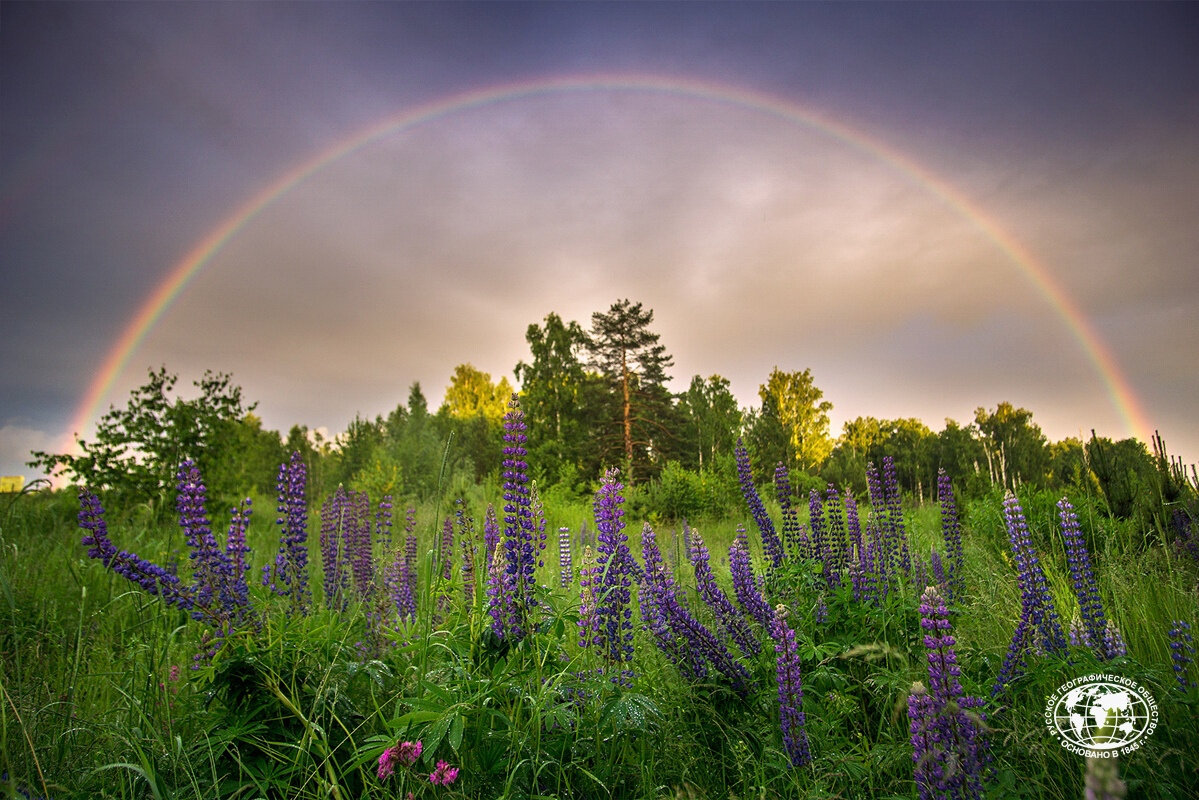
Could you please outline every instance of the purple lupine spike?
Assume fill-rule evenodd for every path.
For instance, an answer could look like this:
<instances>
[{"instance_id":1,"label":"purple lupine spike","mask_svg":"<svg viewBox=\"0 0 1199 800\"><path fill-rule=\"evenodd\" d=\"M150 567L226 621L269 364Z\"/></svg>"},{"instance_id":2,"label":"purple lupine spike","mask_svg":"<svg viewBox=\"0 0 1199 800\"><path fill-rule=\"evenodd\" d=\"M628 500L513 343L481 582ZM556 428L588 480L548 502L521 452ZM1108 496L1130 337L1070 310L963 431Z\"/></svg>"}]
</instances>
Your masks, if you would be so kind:
<instances>
[{"instance_id":1,"label":"purple lupine spike","mask_svg":"<svg viewBox=\"0 0 1199 800\"><path fill-rule=\"evenodd\" d=\"M573 580L573 561L572 544L570 528L564 526L559 528L559 553L560 587L565 588L570 586Z\"/></svg>"},{"instance_id":2,"label":"purple lupine spike","mask_svg":"<svg viewBox=\"0 0 1199 800\"><path fill-rule=\"evenodd\" d=\"M1009 681L1015 678L1023 666L1027 651L1057 653L1064 653L1067 645L1049 589L1048 582L1037 558L1019 501L1009 492L1004 501L1004 515L1013 555L1018 567L1018 580L1022 594L1022 614L992 693L997 695Z\"/></svg>"},{"instance_id":3,"label":"purple lupine spike","mask_svg":"<svg viewBox=\"0 0 1199 800\"><path fill-rule=\"evenodd\" d=\"M990 751L981 726L986 719L978 710L983 703L977 698L965 696L960 681L960 668L957 663L954 638L945 601L936 587L929 586L922 594L920 610L929 681L927 692L920 686L908 697L916 784L921 800L936 798L982 798L990 760Z\"/></svg>"},{"instance_id":4,"label":"purple lupine spike","mask_svg":"<svg viewBox=\"0 0 1199 800\"><path fill-rule=\"evenodd\" d=\"M1106 624L1103 641L1103 645L1110 659L1125 657L1129 654L1126 642L1120 630L1113 621L1108 620Z\"/></svg>"},{"instance_id":5,"label":"purple lupine spike","mask_svg":"<svg viewBox=\"0 0 1199 800\"><path fill-rule=\"evenodd\" d=\"M547 523L544 506L540 496L540 492L536 481L531 481L530 489L531 508L535 525L534 545L537 555L537 567L541 569L544 565L543 555L548 543L548 539L546 531Z\"/></svg>"},{"instance_id":6,"label":"purple lupine spike","mask_svg":"<svg viewBox=\"0 0 1199 800\"><path fill-rule=\"evenodd\" d=\"M769 628L772 613L763 598L756 581L752 568L746 533L742 526L738 526L737 533L729 552L729 564L736 597L739 603L747 613L765 627Z\"/></svg>"},{"instance_id":7,"label":"purple lupine spike","mask_svg":"<svg viewBox=\"0 0 1199 800\"><path fill-rule=\"evenodd\" d=\"M392 546L392 531L393 521L392 517L393 507L392 495L388 494L382 497L375 515L375 539L381 543L384 552L390 551Z\"/></svg>"},{"instance_id":8,"label":"purple lupine spike","mask_svg":"<svg viewBox=\"0 0 1199 800\"><path fill-rule=\"evenodd\" d=\"M371 532L370 502L366 492L350 492L350 499L352 512L343 529L343 535L347 552L349 557L352 580L357 597L369 606L374 588L373 550Z\"/></svg>"},{"instance_id":9,"label":"purple lupine spike","mask_svg":"<svg viewBox=\"0 0 1199 800\"><path fill-rule=\"evenodd\" d=\"M289 461L280 465L277 483L278 499L276 524L281 528L279 549L273 566L264 567L263 582L274 594L288 599L288 615L307 614L311 600L311 592L308 585L307 501L306 496L307 470L299 452L293 452Z\"/></svg>"},{"instance_id":10,"label":"purple lupine spike","mask_svg":"<svg viewBox=\"0 0 1199 800\"><path fill-rule=\"evenodd\" d=\"M1079 606L1080 614L1087 641L1101 660L1107 660L1115 656L1106 649L1104 639L1107 623L1098 587L1091 565L1090 558L1077 517L1071 504L1064 496L1057 504L1061 532L1063 537L1072 584Z\"/></svg>"},{"instance_id":11,"label":"purple lupine spike","mask_svg":"<svg viewBox=\"0 0 1199 800\"><path fill-rule=\"evenodd\" d=\"M597 532L597 551L596 571L591 587L595 591L597 628L594 640L608 665L614 668L629 664L633 654L633 634L631 596L630 589L633 580L632 557L624 530L623 485L618 481L618 470L609 469L594 500L594 515Z\"/></svg>"},{"instance_id":12,"label":"purple lupine spike","mask_svg":"<svg viewBox=\"0 0 1199 800\"><path fill-rule=\"evenodd\" d=\"M797 558L808 558L812 555L806 551L806 539L801 540L802 528L798 520L798 514L792 502L793 492L789 470L783 462L779 461L776 465L774 477L776 496L782 511L782 535L784 550L789 549Z\"/></svg>"},{"instance_id":13,"label":"purple lupine spike","mask_svg":"<svg viewBox=\"0 0 1199 800\"><path fill-rule=\"evenodd\" d=\"M889 557L893 570L911 578L911 568L909 547L903 515L901 497L893 457L883 456L883 488L887 513L887 527L889 547Z\"/></svg>"},{"instance_id":14,"label":"purple lupine spike","mask_svg":"<svg viewBox=\"0 0 1199 800\"><path fill-rule=\"evenodd\" d=\"M708 676L709 665L728 680L736 694L746 697L752 688L752 679L747 669L731 655L727 647L688 611L679 601L679 588L664 567L654 533L647 524L643 529L642 543L646 564L643 574L641 591L643 618L648 612L647 623L659 647L679 668L685 676L698 679Z\"/></svg>"},{"instance_id":15,"label":"purple lupine spike","mask_svg":"<svg viewBox=\"0 0 1199 800\"><path fill-rule=\"evenodd\" d=\"M701 598L712 611L722 627L746 657L754 658L761 652L761 645L742 616L738 613L727 595L718 585L710 567L708 550L699 531L692 529L690 536L692 544L690 557L695 573L697 590Z\"/></svg>"},{"instance_id":16,"label":"purple lupine spike","mask_svg":"<svg viewBox=\"0 0 1199 800\"><path fill-rule=\"evenodd\" d=\"M441 579L448 582L452 577L454 537L453 519L448 516L444 519L438 555L438 560L440 564Z\"/></svg>"},{"instance_id":17,"label":"purple lupine spike","mask_svg":"<svg viewBox=\"0 0 1199 800\"><path fill-rule=\"evenodd\" d=\"M189 612L194 606L193 587L183 587L178 577L154 563L142 558L129 551L118 551L108 535L103 508L98 497L89 491L81 490L78 496L81 508L78 518L78 526L86 531L80 542L88 548L89 557L100 560L106 568L136 584L149 594L159 596L168 604Z\"/></svg>"},{"instance_id":18,"label":"purple lupine spike","mask_svg":"<svg viewBox=\"0 0 1199 800\"><path fill-rule=\"evenodd\" d=\"M532 615L537 605L535 593L535 571L540 551L540 543L533 518L526 457L527 428L517 395L514 393L509 403L509 410L504 418L503 478L504 522L502 543L505 556L505 570L502 581L502 590L511 595L510 601L504 600L501 604L511 610L499 636L516 642L522 640L530 630Z\"/></svg>"},{"instance_id":19,"label":"purple lupine spike","mask_svg":"<svg viewBox=\"0 0 1199 800\"><path fill-rule=\"evenodd\" d=\"M231 520L226 539L226 558L230 565L231 572L226 592L228 609L237 609L240 617L249 607L249 593L247 580L248 564L246 557L250 551L246 541L246 532L252 512L252 501L247 497L240 506L232 511Z\"/></svg>"},{"instance_id":20,"label":"purple lupine spike","mask_svg":"<svg viewBox=\"0 0 1199 800\"><path fill-rule=\"evenodd\" d=\"M343 542L342 530L347 512L347 497L344 488L339 486L333 495L326 500L321 509L321 521L320 544L324 582L325 608L342 610L345 604L345 591L348 586L346 555Z\"/></svg>"},{"instance_id":21,"label":"purple lupine spike","mask_svg":"<svg viewBox=\"0 0 1199 800\"><path fill-rule=\"evenodd\" d=\"M946 561L945 580L947 601L951 604L961 602L965 594L965 564L961 536L961 526L959 521L953 487L949 477L943 468L938 471L937 490L941 513L941 528L945 547Z\"/></svg>"},{"instance_id":22,"label":"purple lupine spike","mask_svg":"<svg viewBox=\"0 0 1199 800\"><path fill-rule=\"evenodd\" d=\"M598 642L599 620L596 611L597 606L596 593L599 581L599 571L595 564L595 558L590 546L584 546L580 574L580 608L578 621L579 633L579 647L585 649Z\"/></svg>"},{"instance_id":23,"label":"purple lupine spike","mask_svg":"<svg viewBox=\"0 0 1199 800\"><path fill-rule=\"evenodd\" d=\"M197 610L193 611L193 618L201 619L205 610L212 612L220 601L221 588L233 569L227 558L219 549L206 512L206 489L198 468L191 460L183 461L178 471L178 490L176 506L179 516L179 522L189 547L193 570L194 600Z\"/></svg>"},{"instance_id":24,"label":"purple lupine spike","mask_svg":"<svg viewBox=\"0 0 1199 800\"><path fill-rule=\"evenodd\" d=\"M812 758L805 726L805 715L802 709L803 692L802 687L801 665L795 633L786 623L786 606L779 605L775 610L771 620L770 631L775 644L777 695L780 714L780 726L785 751L793 767L801 767L810 763Z\"/></svg>"},{"instance_id":25,"label":"purple lupine spike","mask_svg":"<svg viewBox=\"0 0 1199 800\"><path fill-rule=\"evenodd\" d=\"M461 571L463 579L463 592L468 614L472 614L475 606L476 590L475 564L476 554L476 544L474 530L474 519L466 514L465 503L460 497L455 503L455 514L462 554L462 562Z\"/></svg>"},{"instance_id":26,"label":"purple lupine spike","mask_svg":"<svg viewBox=\"0 0 1199 800\"><path fill-rule=\"evenodd\" d=\"M859 515L856 501L852 494L847 491L844 498L847 533L846 553L847 563L853 563L863 549L863 540Z\"/></svg>"},{"instance_id":27,"label":"purple lupine spike","mask_svg":"<svg viewBox=\"0 0 1199 800\"><path fill-rule=\"evenodd\" d=\"M763 549L773 569L782 566L785 552L754 484L747 450L739 439L735 451L736 468L743 495L762 537Z\"/></svg>"},{"instance_id":28,"label":"purple lupine spike","mask_svg":"<svg viewBox=\"0 0 1199 800\"><path fill-rule=\"evenodd\" d=\"M831 563L839 586L839 572L848 565L847 548L847 538L845 514L845 507L841 500L840 493L834 485L829 483L825 495L826 544L829 550Z\"/></svg>"},{"instance_id":29,"label":"purple lupine spike","mask_svg":"<svg viewBox=\"0 0 1199 800\"><path fill-rule=\"evenodd\" d=\"M494 554L499 544L500 538L500 530L495 510L491 504L488 504L485 514L484 523L484 533L485 559L489 565L494 558Z\"/></svg>"},{"instance_id":30,"label":"purple lupine spike","mask_svg":"<svg viewBox=\"0 0 1199 800\"><path fill-rule=\"evenodd\" d=\"M1188 673L1195 659L1195 648L1190 624L1183 620L1173 620L1168 633L1168 644L1171 654L1172 667L1179 687L1184 692L1199 683L1190 679Z\"/></svg>"},{"instance_id":31,"label":"purple lupine spike","mask_svg":"<svg viewBox=\"0 0 1199 800\"><path fill-rule=\"evenodd\" d=\"M947 579L942 559L940 553L933 547L930 551L930 556L929 560L930 570L934 584L943 591L947 591Z\"/></svg>"},{"instance_id":32,"label":"purple lupine spike","mask_svg":"<svg viewBox=\"0 0 1199 800\"><path fill-rule=\"evenodd\" d=\"M809 521L810 541L813 557L822 561L827 572L830 559L829 547L827 541L824 520L824 508L819 492L814 489L809 492Z\"/></svg>"}]
</instances>

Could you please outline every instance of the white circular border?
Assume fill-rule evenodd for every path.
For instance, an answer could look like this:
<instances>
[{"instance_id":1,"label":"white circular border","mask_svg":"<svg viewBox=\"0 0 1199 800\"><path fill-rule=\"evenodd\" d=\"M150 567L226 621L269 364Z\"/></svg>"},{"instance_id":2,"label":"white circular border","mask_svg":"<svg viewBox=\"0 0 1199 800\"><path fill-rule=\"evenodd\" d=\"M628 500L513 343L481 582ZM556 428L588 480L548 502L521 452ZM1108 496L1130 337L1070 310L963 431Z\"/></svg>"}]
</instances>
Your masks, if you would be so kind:
<instances>
[{"instance_id":1,"label":"white circular border","mask_svg":"<svg viewBox=\"0 0 1199 800\"><path fill-rule=\"evenodd\" d=\"M1044 718L1049 731L1062 747L1078 755L1090 758L1109 759L1128 754L1140 748L1147 737L1155 731L1159 720L1159 713L1156 701L1150 693L1130 678L1103 673L1094 673L1084 676L1075 678L1063 684L1050 696L1045 705ZM1066 693L1075 688L1091 683L1100 684L1114 684L1124 687L1137 694L1145 703L1148 710L1148 723L1145 729L1137 734L1133 740L1117 748L1095 749L1081 745L1062 734L1057 727L1055 713L1057 704Z\"/></svg>"}]
</instances>

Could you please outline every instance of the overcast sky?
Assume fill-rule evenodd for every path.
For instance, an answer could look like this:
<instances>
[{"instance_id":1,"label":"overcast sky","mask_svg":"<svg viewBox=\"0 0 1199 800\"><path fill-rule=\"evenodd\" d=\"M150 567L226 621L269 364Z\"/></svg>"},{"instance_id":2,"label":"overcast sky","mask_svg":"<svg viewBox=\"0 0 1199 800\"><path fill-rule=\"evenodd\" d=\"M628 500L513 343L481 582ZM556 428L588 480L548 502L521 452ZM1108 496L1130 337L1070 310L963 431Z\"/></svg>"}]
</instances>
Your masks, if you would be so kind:
<instances>
[{"instance_id":1,"label":"overcast sky","mask_svg":"<svg viewBox=\"0 0 1199 800\"><path fill-rule=\"evenodd\" d=\"M29 448L62 449L104 362L155 291L207 236L303 165L318 166L251 216L202 266L133 351L99 408L121 404L150 368L165 365L187 385L206 369L230 372L274 430L298 423L340 432L354 415L387 414L417 380L436 406L456 364L469 362L499 378L528 356L524 330L550 312L581 322L626 296L652 309L680 391L694 374L726 376L746 406L772 369L810 370L832 406L833 433L854 416L921 417L933 430L1006 400L1029 409L1049 437L1145 434L1113 401L1113 384L1187 462L1199 460L1199 223L1199 7L1192 4L898 4L24 3L7 1L0 11L0 474L23 474ZM319 159L383 123L436 106L441 112L399 125L338 158ZM1067 301L1092 338L1081 337L1058 301ZM1037 283L1035 271L1061 290L1056 300ZM484 103L454 103L503 86ZM1113 359L1105 372L1092 357L1101 350Z\"/></svg>"}]
</instances>

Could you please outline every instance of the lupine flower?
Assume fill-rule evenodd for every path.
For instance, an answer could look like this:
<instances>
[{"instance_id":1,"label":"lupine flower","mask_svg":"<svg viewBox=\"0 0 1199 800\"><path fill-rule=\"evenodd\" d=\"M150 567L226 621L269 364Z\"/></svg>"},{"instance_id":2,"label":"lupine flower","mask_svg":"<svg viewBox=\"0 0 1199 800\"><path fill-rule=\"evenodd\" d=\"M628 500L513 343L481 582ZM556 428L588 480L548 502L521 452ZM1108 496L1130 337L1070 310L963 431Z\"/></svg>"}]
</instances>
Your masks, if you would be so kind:
<instances>
[{"instance_id":1,"label":"lupine flower","mask_svg":"<svg viewBox=\"0 0 1199 800\"><path fill-rule=\"evenodd\" d=\"M781 461L776 464L774 480L775 484L776 496L782 511L782 536L785 549L789 549L796 557L803 558L812 557L807 548L808 543L803 534L803 529L798 520L797 512L792 503L792 496L793 492L788 467Z\"/></svg>"},{"instance_id":2,"label":"lupine flower","mask_svg":"<svg viewBox=\"0 0 1199 800\"><path fill-rule=\"evenodd\" d=\"M247 579L248 565L246 557L250 550L246 542L246 531L251 517L251 500L247 497L240 507L232 510L230 526L227 533L225 551L230 570L228 577L228 588L226 593L229 599L230 609L238 609L237 616L242 616L249 607L249 597Z\"/></svg>"},{"instance_id":3,"label":"lupine flower","mask_svg":"<svg viewBox=\"0 0 1199 800\"><path fill-rule=\"evenodd\" d=\"M594 515L597 531L597 560L592 576L591 587L594 593L596 625L593 640L608 665L613 667L629 663L633 653L633 634L631 596L630 589L633 580L632 557L627 544L627 535L624 531L622 485L617 478L617 471L613 469L608 471L594 501Z\"/></svg>"},{"instance_id":4,"label":"lupine flower","mask_svg":"<svg viewBox=\"0 0 1199 800\"><path fill-rule=\"evenodd\" d=\"M947 563L945 573L946 597L950 604L960 602L965 596L965 579L964 556L961 538L961 527L958 516L952 483L947 473L941 468L938 472L937 489L941 512L941 526Z\"/></svg>"},{"instance_id":5,"label":"lupine flower","mask_svg":"<svg viewBox=\"0 0 1199 800\"><path fill-rule=\"evenodd\" d=\"M708 551L699 532L693 529L690 534L691 544L690 556L695 573L697 590L701 598L712 611L723 628L747 657L756 657L761 651L761 645L742 616L738 613L725 592L718 585L710 567Z\"/></svg>"},{"instance_id":6,"label":"lupine flower","mask_svg":"<svg viewBox=\"0 0 1199 800\"><path fill-rule=\"evenodd\" d=\"M763 598L756 581L752 568L746 533L743 527L738 526L738 531L729 552L729 564L736 596L739 603L747 613L765 627L769 627L772 613Z\"/></svg>"},{"instance_id":7,"label":"lupine flower","mask_svg":"<svg viewBox=\"0 0 1199 800\"><path fill-rule=\"evenodd\" d=\"M578 624L580 631L579 647L587 648L594 643L598 634L599 621L596 612L596 592L599 582L598 569L595 565L594 554L589 546L584 546L580 574L580 594L581 598Z\"/></svg>"},{"instance_id":8,"label":"lupine flower","mask_svg":"<svg viewBox=\"0 0 1199 800\"><path fill-rule=\"evenodd\" d=\"M1184 691L1197 684L1189 679L1188 672L1195 658L1195 648L1190 624L1183 620L1174 620L1168 633L1172 665L1179 687Z\"/></svg>"},{"instance_id":9,"label":"lupine flower","mask_svg":"<svg viewBox=\"0 0 1199 800\"><path fill-rule=\"evenodd\" d=\"M981 699L964 696L954 648L955 642L945 602L936 588L929 586L922 595L920 609L927 659L929 683L927 692L918 684L908 699L916 783L921 800L933 798L978 798L982 796L984 779L990 759L989 749L979 725L985 719L975 710L981 707Z\"/></svg>"},{"instance_id":10,"label":"lupine flower","mask_svg":"<svg viewBox=\"0 0 1199 800\"><path fill-rule=\"evenodd\" d=\"M306 466L299 453L293 451L289 461L280 465L277 482L278 498L276 523L280 526L280 545L273 566L264 567L263 582L274 594L287 598L290 614L307 614L311 600L311 592L308 585L308 546L306 486Z\"/></svg>"},{"instance_id":11,"label":"lupine flower","mask_svg":"<svg viewBox=\"0 0 1199 800\"><path fill-rule=\"evenodd\" d=\"M780 567L784 558L783 548L754 484L747 450L739 439L735 451L736 468L743 495L762 537L763 550L772 567Z\"/></svg>"},{"instance_id":12,"label":"lupine flower","mask_svg":"<svg viewBox=\"0 0 1199 800\"><path fill-rule=\"evenodd\" d=\"M513 393L504 422L503 476L504 502L503 551L505 555L505 570L499 589L511 597L499 599L499 603L510 610L497 635L501 638L519 641L528 633L532 614L537 605L535 594L535 570L545 543L536 529L532 509L526 457L527 428L517 395Z\"/></svg>"},{"instance_id":13,"label":"lupine flower","mask_svg":"<svg viewBox=\"0 0 1199 800\"><path fill-rule=\"evenodd\" d=\"M803 694L800 661L795 633L786 623L786 607L781 605L776 608L772 617L770 629L775 643L777 695L780 714L780 725L784 747L792 766L799 767L811 762L811 753L805 727L805 717L802 707Z\"/></svg>"},{"instance_id":14,"label":"lupine flower","mask_svg":"<svg viewBox=\"0 0 1199 800\"><path fill-rule=\"evenodd\" d=\"M456 779L460 769L456 767L451 767L449 763L443 760L437 761L435 770L429 775L429 781L435 785L451 785Z\"/></svg>"},{"instance_id":15,"label":"lupine flower","mask_svg":"<svg viewBox=\"0 0 1199 800\"><path fill-rule=\"evenodd\" d=\"M460 498L455 502L456 508L455 514L462 554L462 562L461 571L463 579L463 591L468 613L473 612L476 593L475 563L476 551L473 519L465 513L465 502Z\"/></svg>"},{"instance_id":16,"label":"lupine flower","mask_svg":"<svg viewBox=\"0 0 1199 800\"><path fill-rule=\"evenodd\" d=\"M570 586L573 579L573 560L571 536L569 527L559 527L559 551L560 587L565 588Z\"/></svg>"},{"instance_id":17,"label":"lupine flower","mask_svg":"<svg viewBox=\"0 0 1199 800\"><path fill-rule=\"evenodd\" d=\"M1104 639L1107 622L1089 556L1074 509L1065 497L1056 503L1073 587L1078 600L1082 625L1085 631L1088 644L1095 650L1098 657L1105 660L1114 656L1106 650Z\"/></svg>"},{"instance_id":18,"label":"lupine flower","mask_svg":"<svg viewBox=\"0 0 1199 800\"><path fill-rule=\"evenodd\" d=\"M656 538L649 525L643 527L642 543L646 564L643 572L641 594L643 615L659 647L686 677L701 678L707 676L709 664L730 682L734 691L743 697L748 695L753 681L747 669L731 655L727 647L701 623L679 602L677 585L663 566Z\"/></svg>"},{"instance_id":19,"label":"lupine flower","mask_svg":"<svg viewBox=\"0 0 1199 800\"><path fill-rule=\"evenodd\" d=\"M816 604L814 610L814 620L816 624L822 624L827 621L828 615L828 609L824 594L822 593L817 596Z\"/></svg>"},{"instance_id":20,"label":"lupine flower","mask_svg":"<svg viewBox=\"0 0 1199 800\"><path fill-rule=\"evenodd\" d=\"M500 538L500 529L494 506L488 504L485 514L484 521L484 535L485 557L486 562L490 564L494 558L494 554L499 544Z\"/></svg>"},{"instance_id":21,"label":"lupine flower","mask_svg":"<svg viewBox=\"0 0 1199 800\"><path fill-rule=\"evenodd\" d=\"M346 602L345 594L350 584L348 557L343 534L343 529L351 512L350 500L344 488L339 486L333 495L324 502L321 511L321 521L320 546L324 578L325 608L342 610Z\"/></svg>"},{"instance_id":22,"label":"lupine flower","mask_svg":"<svg viewBox=\"0 0 1199 800\"><path fill-rule=\"evenodd\" d=\"M935 584L948 594L947 578L942 559L940 553L934 548L930 549L929 567L933 581Z\"/></svg>"},{"instance_id":23,"label":"lupine flower","mask_svg":"<svg viewBox=\"0 0 1199 800\"><path fill-rule=\"evenodd\" d=\"M1036 652L1065 653L1066 642L1045 576L1033 545L1022 510L1016 497L1009 493L1004 502L1004 515L1013 554L1018 570L1018 580L1022 594L1022 614L1003 666L993 689L993 694L998 694L1006 683L1015 677L1014 672L1023 664L1024 650L1031 649Z\"/></svg>"},{"instance_id":24,"label":"lupine flower","mask_svg":"<svg viewBox=\"0 0 1199 800\"><path fill-rule=\"evenodd\" d=\"M883 456L883 488L888 515L887 528L889 547L889 557L893 569L909 577L911 571L909 547L903 515L901 499L893 457Z\"/></svg>"},{"instance_id":25,"label":"lupine flower","mask_svg":"<svg viewBox=\"0 0 1199 800\"><path fill-rule=\"evenodd\" d=\"M88 548L89 557L99 559L106 568L136 584L149 594L161 596L168 604L184 610L191 610L194 604L192 587L183 587L178 576L130 551L118 551L109 537L104 516L105 512L97 496L86 490L81 490L78 495L81 508L78 518L79 527L87 531L80 542Z\"/></svg>"},{"instance_id":26,"label":"lupine flower","mask_svg":"<svg viewBox=\"0 0 1199 800\"><path fill-rule=\"evenodd\" d=\"M369 606L374 589L373 549L372 544L369 496L364 492L350 492L349 496L352 509L343 526L343 537L350 564L354 588L359 599Z\"/></svg>"},{"instance_id":27,"label":"lupine flower","mask_svg":"<svg viewBox=\"0 0 1199 800\"><path fill-rule=\"evenodd\" d=\"M1107 620L1104 636L1104 648L1106 651L1109 659L1118 658L1127 656L1128 650L1126 642L1121 632L1112 620Z\"/></svg>"},{"instance_id":28,"label":"lupine flower","mask_svg":"<svg viewBox=\"0 0 1199 800\"><path fill-rule=\"evenodd\" d=\"M211 613L226 604L226 598L221 597L222 589L232 574L232 565L218 547L205 509L206 489L197 466L191 460L183 462L178 471L178 492L176 506L179 516L179 522L190 550L197 610L193 611L193 618L201 619L207 609Z\"/></svg>"},{"instance_id":29,"label":"lupine flower","mask_svg":"<svg viewBox=\"0 0 1199 800\"><path fill-rule=\"evenodd\" d=\"M824 509L819 492L813 489L809 493L809 524L811 556L821 561L823 566L823 572L826 582L830 579L831 561L824 520Z\"/></svg>"},{"instance_id":30,"label":"lupine flower","mask_svg":"<svg viewBox=\"0 0 1199 800\"><path fill-rule=\"evenodd\" d=\"M835 584L840 585L840 571L847 566L852 549L847 549L847 531L845 515L846 509L839 492L834 485L829 483L825 495L826 542L829 550Z\"/></svg>"}]
</instances>

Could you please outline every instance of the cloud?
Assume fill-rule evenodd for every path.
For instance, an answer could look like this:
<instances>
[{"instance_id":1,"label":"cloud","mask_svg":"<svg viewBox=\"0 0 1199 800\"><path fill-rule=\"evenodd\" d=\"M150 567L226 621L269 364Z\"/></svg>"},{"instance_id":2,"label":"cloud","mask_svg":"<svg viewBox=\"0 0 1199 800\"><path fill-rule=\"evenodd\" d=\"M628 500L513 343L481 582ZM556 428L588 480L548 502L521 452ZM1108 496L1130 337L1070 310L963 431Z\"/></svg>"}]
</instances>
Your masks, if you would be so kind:
<instances>
[{"instance_id":1,"label":"cloud","mask_svg":"<svg viewBox=\"0 0 1199 800\"><path fill-rule=\"evenodd\" d=\"M22 476L26 482L45 476L38 470L25 465L31 459L30 451L58 452L62 445L64 436L51 434L45 431L16 424L6 423L0 427L0 475L11 476Z\"/></svg>"}]
</instances>

